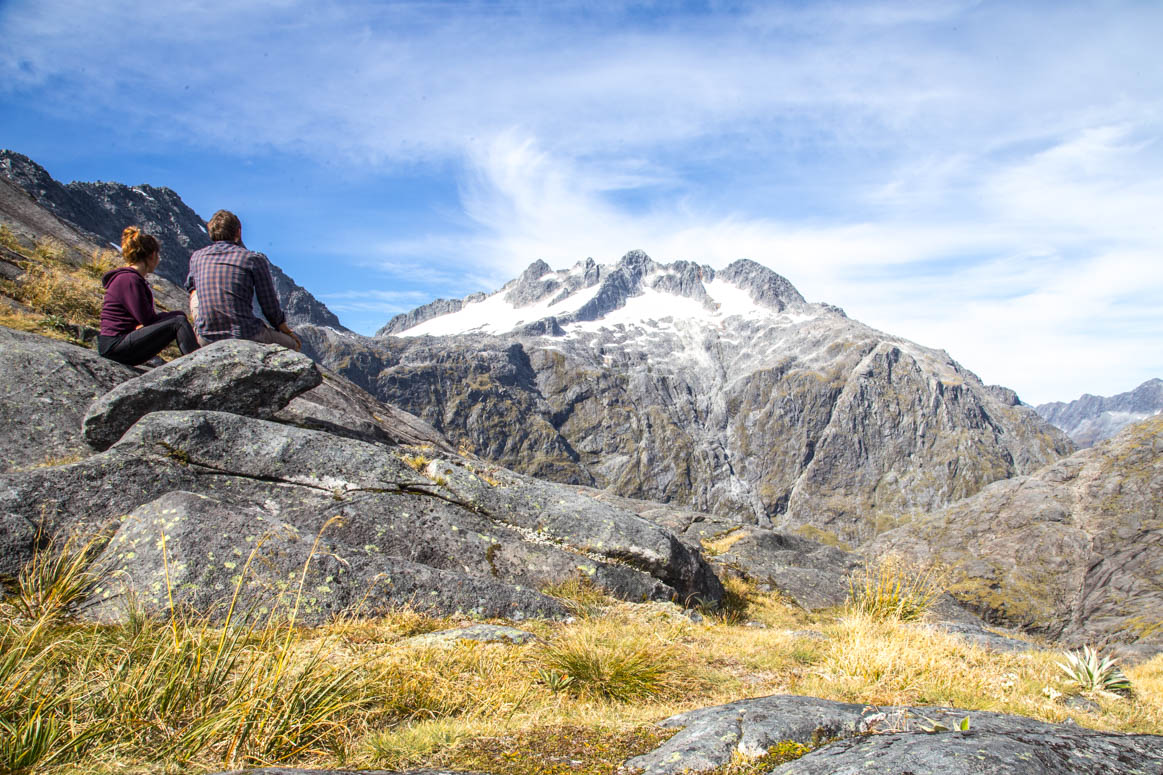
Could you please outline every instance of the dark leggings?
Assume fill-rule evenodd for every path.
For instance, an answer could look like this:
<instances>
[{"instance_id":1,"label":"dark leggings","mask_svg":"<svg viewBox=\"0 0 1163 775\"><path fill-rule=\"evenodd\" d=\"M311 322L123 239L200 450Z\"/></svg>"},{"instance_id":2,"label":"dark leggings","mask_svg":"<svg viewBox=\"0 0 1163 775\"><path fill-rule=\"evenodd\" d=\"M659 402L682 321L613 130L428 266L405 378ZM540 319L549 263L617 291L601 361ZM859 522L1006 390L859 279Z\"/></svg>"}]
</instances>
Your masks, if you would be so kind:
<instances>
[{"instance_id":1,"label":"dark leggings","mask_svg":"<svg viewBox=\"0 0 1163 775\"><path fill-rule=\"evenodd\" d=\"M184 314L177 314L159 320L152 324L119 336L98 336L98 352L102 356L127 365L134 366L144 363L154 357L171 342L176 339L182 354L187 354L199 348L192 326Z\"/></svg>"}]
</instances>

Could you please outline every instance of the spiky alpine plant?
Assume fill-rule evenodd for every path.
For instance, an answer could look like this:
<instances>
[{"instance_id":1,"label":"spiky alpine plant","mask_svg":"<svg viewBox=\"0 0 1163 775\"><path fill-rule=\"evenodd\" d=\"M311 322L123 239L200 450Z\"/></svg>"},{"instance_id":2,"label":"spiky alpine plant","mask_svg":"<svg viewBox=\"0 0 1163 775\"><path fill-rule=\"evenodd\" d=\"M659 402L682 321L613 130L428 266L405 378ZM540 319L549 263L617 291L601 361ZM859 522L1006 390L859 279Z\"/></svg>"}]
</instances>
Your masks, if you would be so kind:
<instances>
[{"instance_id":1,"label":"spiky alpine plant","mask_svg":"<svg viewBox=\"0 0 1163 775\"><path fill-rule=\"evenodd\" d=\"M1128 678L1109 655L1105 656L1087 645L1080 651L1065 652L1065 662L1056 663L1068 677L1086 691L1102 691L1116 693L1126 693L1132 688Z\"/></svg>"}]
</instances>

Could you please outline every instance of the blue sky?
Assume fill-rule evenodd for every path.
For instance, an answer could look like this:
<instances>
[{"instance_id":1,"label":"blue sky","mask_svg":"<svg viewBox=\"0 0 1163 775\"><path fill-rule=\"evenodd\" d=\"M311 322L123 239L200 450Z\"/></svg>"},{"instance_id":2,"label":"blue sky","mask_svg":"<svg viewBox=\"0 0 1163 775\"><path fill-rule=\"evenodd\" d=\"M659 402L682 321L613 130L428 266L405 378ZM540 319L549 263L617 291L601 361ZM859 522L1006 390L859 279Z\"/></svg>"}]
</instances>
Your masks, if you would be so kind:
<instances>
[{"instance_id":1,"label":"blue sky","mask_svg":"<svg viewBox=\"0 0 1163 775\"><path fill-rule=\"evenodd\" d=\"M685 258L718 267L747 256L787 276L809 300L838 304L856 319L948 352L986 381L1011 386L1029 403L1122 392L1163 373L1163 73L1156 52L1163 29L1163 2L559 2L275 2L2 0L0 9L0 145L28 154L61 180L103 180L171 186L204 218L222 206L240 213L249 246L263 250L356 330L369 334L397 313L433 299L495 289L537 258L560 269L588 256L609 264L636 247L665 262Z\"/></svg>"}]
</instances>

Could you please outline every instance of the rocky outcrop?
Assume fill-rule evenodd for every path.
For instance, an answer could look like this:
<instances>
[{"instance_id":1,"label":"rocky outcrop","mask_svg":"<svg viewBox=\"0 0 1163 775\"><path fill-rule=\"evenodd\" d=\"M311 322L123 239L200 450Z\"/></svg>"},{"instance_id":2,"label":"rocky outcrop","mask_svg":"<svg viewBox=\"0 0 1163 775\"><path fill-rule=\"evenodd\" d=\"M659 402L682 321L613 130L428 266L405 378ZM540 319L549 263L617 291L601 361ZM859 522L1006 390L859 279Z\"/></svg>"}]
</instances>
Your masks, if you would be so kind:
<instances>
[{"instance_id":1,"label":"rocky outcrop","mask_svg":"<svg viewBox=\"0 0 1163 775\"><path fill-rule=\"evenodd\" d=\"M460 310L464 302L458 299L437 299L408 313L403 313L395 316L384 326L376 332L375 337L382 337L411 328L429 319Z\"/></svg>"},{"instance_id":2,"label":"rocky outcrop","mask_svg":"<svg viewBox=\"0 0 1163 775\"><path fill-rule=\"evenodd\" d=\"M298 594L298 579L305 578L300 620L318 621L360 603L370 612L405 604L427 611L513 618L564 615L565 609L536 590L584 575L605 592L624 599L718 603L723 590L701 556L667 531L635 515L561 487L539 482L447 452L447 442L404 448L389 439L435 433L414 419L395 430L390 413L368 396L356 401L354 386L339 384L323 397L341 414L343 401L355 401L368 415L321 421L306 393L298 417L339 432L301 427L243 416L268 413L283 400L245 389L246 379L208 349L201 359L188 355L182 368L201 373L177 380L198 396L234 394L233 413L191 409L128 413L140 417L107 451L73 463L0 475L0 575L13 576L35 549L39 536L75 530L113 534L102 561L115 569L147 611L164 611L171 603L223 614L243 565L254 554L240 599L256 605L276 594ZM115 388L124 406L136 406L161 383L174 384L173 375L153 381L145 374ZM250 343L215 347L223 353L241 347L228 361L262 370L269 349ZM119 589L104 589L96 610L103 616L115 615ZM175 542L166 556L157 545L163 530ZM158 583L168 568L171 587Z\"/></svg>"},{"instance_id":3,"label":"rocky outcrop","mask_svg":"<svg viewBox=\"0 0 1163 775\"><path fill-rule=\"evenodd\" d=\"M130 381L124 382L92 402L83 420L83 437L94 449L105 450L117 440L139 419L152 411L210 409L264 418L272 417L294 397L321 384L322 376L310 358L277 345L265 345L245 340L224 340L209 345L154 369Z\"/></svg>"},{"instance_id":4,"label":"rocky outcrop","mask_svg":"<svg viewBox=\"0 0 1163 775\"><path fill-rule=\"evenodd\" d=\"M1163 530L1163 415L1126 428L1118 436L1093 448L1078 452L1031 475L994 483L974 496L881 535L868 550L875 554L891 553L941 561L954 567L963 578L952 590L962 602L993 620L1031 628L1075 646L1087 643L1115 646L1126 656L1149 656L1163 649Z\"/></svg>"},{"instance_id":5,"label":"rocky outcrop","mask_svg":"<svg viewBox=\"0 0 1163 775\"><path fill-rule=\"evenodd\" d=\"M25 190L45 210L93 235L100 244L119 248L122 230L129 225L136 225L159 239L163 259L158 269L158 275L180 287L185 283L191 253L210 244L205 223L172 189L147 185L131 186L110 182L75 182L64 185L56 181L40 166L24 155L8 150L0 150L0 174ZM311 324L342 329L337 317L320 302L272 263L272 274L281 304L292 326ZM181 309L183 305L169 308Z\"/></svg>"},{"instance_id":6,"label":"rocky outcrop","mask_svg":"<svg viewBox=\"0 0 1163 775\"><path fill-rule=\"evenodd\" d=\"M1004 389L985 385L946 354L874 330L825 305L807 304L786 279L754 262L740 261L719 272L687 262L661 264L633 251L612 268L582 264L554 273L539 263L497 293L424 321L396 336L365 340L308 330L302 332L321 361L381 399L418 415L458 444L506 467L555 481L597 487L627 497L665 503L855 549L905 518L974 494L990 482L1033 471L1074 449L1067 438ZM470 333L427 336L424 331L455 331L458 319Z\"/></svg>"},{"instance_id":7,"label":"rocky outcrop","mask_svg":"<svg viewBox=\"0 0 1163 775\"><path fill-rule=\"evenodd\" d=\"M1079 448L1085 448L1112 437L1126 426L1163 412L1163 380L1152 378L1132 391L1109 397L1103 397L1086 394L1069 403L1057 402L1038 405L1035 410L1049 422L1067 433Z\"/></svg>"},{"instance_id":8,"label":"rocky outcrop","mask_svg":"<svg viewBox=\"0 0 1163 775\"><path fill-rule=\"evenodd\" d=\"M92 452L81 437L81 422L90 403L119 384L138 375L135 370L101 357L91 350L0 327L0 417L0 472L87 456Z\"/></svg>"},{"instance_id":9,"label":"rocky outcrop","mask_svg":"<svg viewBox=\"0 0 1163 775\"><path fill-rule=\"evenodd\" d=\"M304 532L258 508L247 508L187 492L173 491L132 511L123 521L98 561L117 579L98 592L85 614L99 620L119 620L126 614L126 589L132 590L134 604L153 615L174 607L224 618L233 602L236 616L293 616L299 621L315 624L341 614L369 613L406 606L431 611L517 619L530 617L561 618L567 609L549 597L493 579L433 567L331 539L325 529L318 535Z\"/></svg>"},{"instance_id":10,"label":"rocky outcrop","mask_svg":"<svg viewBox=\"0 0 1163 775\"><path fill-rule=\"evenodd\" d=\"M706 771L729 764L735 754L754 759L785 740L822 746L795 761L775 766L770 773L805 775L878 772L935 772L1030 775L1072 775L1084 770L1089 773L1155 773L1163 766L1163 736L1108 734L1070 724L1050 724L1018 716L935 707L895 707L888 709L796 696L770 696L687 712L663 721L662 726L681 730L655 751L626 761L626 768L641 768L643 775L673 775ZM962 721L968 719L968 729L960 732Z\"/></svg>"},{"instance_id":11,"label":"rocky outcrop","mask_svg":"<svg viewBox=\"0 0 1163 775\"><path fill-rule=\"evenodd\" d=\"M320 369L323 381L318 386L294 398L273 417L279 421L332 434L375 443L416 446L451 454L455 451L444 436L422 420L393 406L381 403L350 381L326 369Z\"/></svg>"}]
</instances>

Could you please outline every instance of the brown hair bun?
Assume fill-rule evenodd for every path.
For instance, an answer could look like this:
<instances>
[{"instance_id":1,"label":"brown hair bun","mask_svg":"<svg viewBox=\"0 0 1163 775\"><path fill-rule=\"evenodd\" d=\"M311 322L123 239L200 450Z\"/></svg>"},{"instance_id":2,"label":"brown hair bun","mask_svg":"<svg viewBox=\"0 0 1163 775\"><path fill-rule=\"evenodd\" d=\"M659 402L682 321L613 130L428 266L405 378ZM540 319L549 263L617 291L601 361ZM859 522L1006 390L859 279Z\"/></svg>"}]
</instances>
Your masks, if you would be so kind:
<instances>
[{"instance_id":1,"label":"brown hair bun","mask_svg":"<svg viewBox=\"0 0 1163 775\"><path fill-rule=\"evenodd\" d=\"M121 250L123 257L129 264L140 265L145 265L150 256L159 251L160 247L156 238L151 235L144 233L136 226L129 226L124 229L121 242Z\"/></svg>"}]
</instances>

